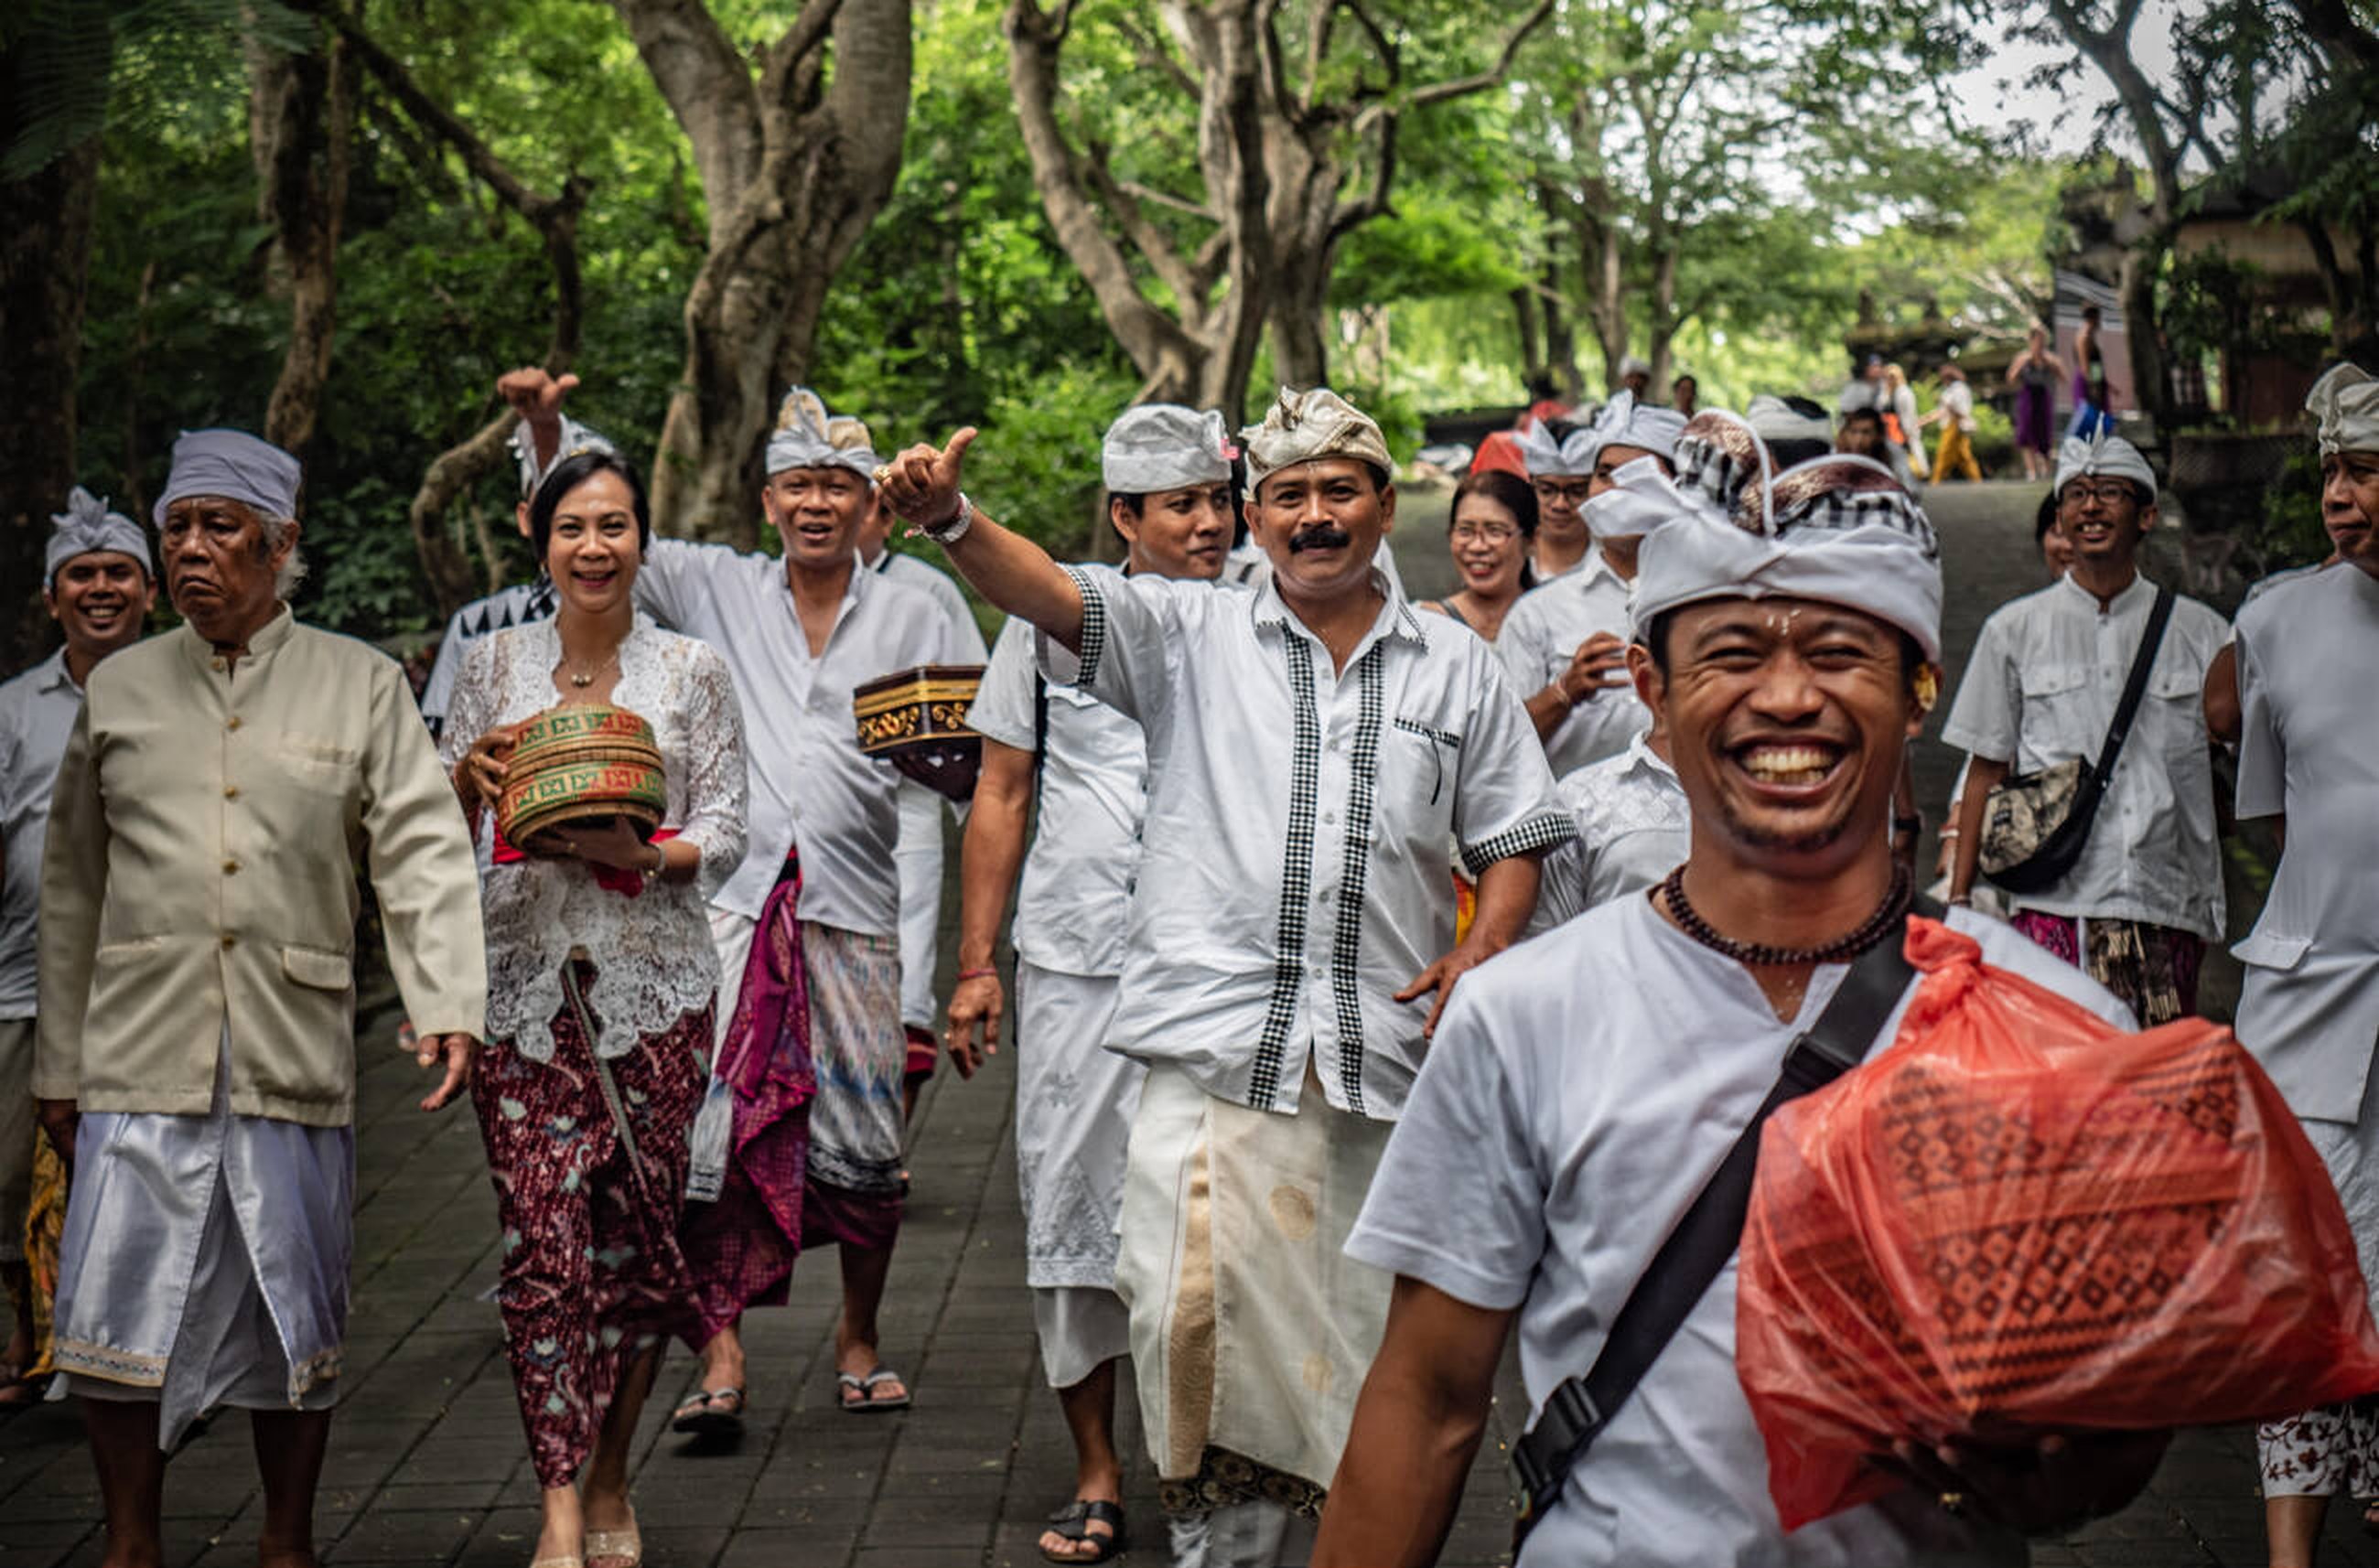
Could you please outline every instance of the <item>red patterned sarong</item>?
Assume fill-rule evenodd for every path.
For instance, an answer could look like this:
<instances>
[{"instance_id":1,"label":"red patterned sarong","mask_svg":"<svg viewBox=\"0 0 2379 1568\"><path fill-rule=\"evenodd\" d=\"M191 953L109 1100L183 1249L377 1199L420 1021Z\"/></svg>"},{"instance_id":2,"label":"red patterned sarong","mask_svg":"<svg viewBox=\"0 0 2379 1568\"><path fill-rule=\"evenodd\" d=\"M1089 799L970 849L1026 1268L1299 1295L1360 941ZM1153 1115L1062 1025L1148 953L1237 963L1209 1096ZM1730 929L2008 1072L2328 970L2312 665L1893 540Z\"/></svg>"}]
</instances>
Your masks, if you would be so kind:
<instances>
[{"instance_id":1,"label":"red patterned sarong","mask_svg":"<svg viewBox=\"0 0 2379 1568\"><path fill-rule=\"evenodd\" d=\"M803 1196L809 1143L808 1107L816 1087L809 1043L809 1000L798 908L800 874L791 861L760 913L718 1069L733 1092L732 1133L724 1186L717 1201L687 1203L680 1235L696 1287L699 1322L688 1341L696 1350L752 1306L782 1305L788 1300L790 1276L803 1242Z\"/></svg>"}]
</instances>

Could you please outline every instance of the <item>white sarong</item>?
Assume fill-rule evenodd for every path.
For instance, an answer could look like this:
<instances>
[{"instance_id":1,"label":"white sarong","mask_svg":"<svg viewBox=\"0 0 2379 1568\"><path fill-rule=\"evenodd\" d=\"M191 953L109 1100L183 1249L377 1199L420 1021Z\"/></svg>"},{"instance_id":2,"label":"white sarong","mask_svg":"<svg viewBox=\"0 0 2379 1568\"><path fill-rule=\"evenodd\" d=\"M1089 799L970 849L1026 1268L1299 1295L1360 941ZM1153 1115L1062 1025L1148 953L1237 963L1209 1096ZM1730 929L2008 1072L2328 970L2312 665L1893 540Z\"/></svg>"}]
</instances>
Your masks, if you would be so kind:
<instances>
[{"instance_id":1,"label":"white sarong","mask_svg":"<svg viewBox=\"0 0 2379 1568\"><path fill-rule=\"evenodd\" d=\"M1238 1500L1207 1485L1214 1449L1308 1484L1317 1497L1333 1477L1346 1442L1356 1401L1383 1331L1393 1276L1346 1256L1342 1246L1362 1205L1392 1127L1330 1107L1310 1065L1295 1116L1262 1112L1208 1096L1177 1067L1151 1066L1131 1134L1116 1285L1130 1310L1131 1343L1145 1429L1161 1478L1202 1482L1185 1509Z\"/></svg>"}]
</instances>

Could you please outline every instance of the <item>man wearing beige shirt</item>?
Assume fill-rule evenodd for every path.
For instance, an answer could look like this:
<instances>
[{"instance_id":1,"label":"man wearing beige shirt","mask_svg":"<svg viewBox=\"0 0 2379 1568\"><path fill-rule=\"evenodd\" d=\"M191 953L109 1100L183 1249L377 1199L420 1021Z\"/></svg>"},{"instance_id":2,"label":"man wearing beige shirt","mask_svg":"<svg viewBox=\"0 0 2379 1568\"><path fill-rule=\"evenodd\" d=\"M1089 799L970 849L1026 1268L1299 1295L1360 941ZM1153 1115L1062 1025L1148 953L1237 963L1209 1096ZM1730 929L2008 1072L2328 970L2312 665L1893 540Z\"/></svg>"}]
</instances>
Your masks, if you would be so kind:
<instances>
[{"instance_id":1,"label":"man wearing beige shirt","mask_svg":"<svg viewBox=\"0 0 2379 1568\"><path fill-rule=\"evenodd\" d=\"M122 652L94 672L56 780L43 870L34 1092L44 1128L75 1169L61 1254L54 1358L83 1404L108 1523L107 1568L144 1568L158 1562L163 1458L196 1417L217 1405L251 1409L266 1502L258 1553L265 1564L311 1564L310 1517L339 1375L352 1248L356 865L368 866L402 997L421 1033L419 1062L444 1070L424 1110L446 1105L465 1086L486 1005L484 951L472 851L399 667L368 645L295 623L283 597L296 576L296 460L250 435L212 429L183 435L157 513L166 585L184 627Z\"/></svg>"}]
</instances>

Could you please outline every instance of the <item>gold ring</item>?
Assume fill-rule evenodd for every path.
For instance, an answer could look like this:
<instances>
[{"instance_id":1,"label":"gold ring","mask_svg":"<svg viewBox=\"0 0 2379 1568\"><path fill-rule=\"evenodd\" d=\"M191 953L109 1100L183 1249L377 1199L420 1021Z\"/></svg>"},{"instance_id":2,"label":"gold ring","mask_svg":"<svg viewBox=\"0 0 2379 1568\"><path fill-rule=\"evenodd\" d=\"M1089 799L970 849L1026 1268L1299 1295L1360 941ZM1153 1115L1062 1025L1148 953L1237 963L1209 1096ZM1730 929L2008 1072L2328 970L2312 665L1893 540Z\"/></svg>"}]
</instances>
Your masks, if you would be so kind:
<instances>
[{"instance_id":1,"label":"gold ring","mask_svg":"<svg viewBox=\"0 0 2379 1568\"><path fill-rule=\"evenodd\" d=\"M891 476L890 465L878 464L873 471L873 480L879 487L887 483Z\"/></svg>"},{"instance_id":2,"label":"gold ring","mask_svg":"<svg viewBox=\"0 0 2379 1568\"><path fill-rule=\"evenodd\" d=\"M1951 1490L1941 1492L1938 1497L1938 1505L1945 1514L1954 1516L1962 1514L1964 1509L1965 1500L1962 1492Z\"/></svg>"}]
</instances>

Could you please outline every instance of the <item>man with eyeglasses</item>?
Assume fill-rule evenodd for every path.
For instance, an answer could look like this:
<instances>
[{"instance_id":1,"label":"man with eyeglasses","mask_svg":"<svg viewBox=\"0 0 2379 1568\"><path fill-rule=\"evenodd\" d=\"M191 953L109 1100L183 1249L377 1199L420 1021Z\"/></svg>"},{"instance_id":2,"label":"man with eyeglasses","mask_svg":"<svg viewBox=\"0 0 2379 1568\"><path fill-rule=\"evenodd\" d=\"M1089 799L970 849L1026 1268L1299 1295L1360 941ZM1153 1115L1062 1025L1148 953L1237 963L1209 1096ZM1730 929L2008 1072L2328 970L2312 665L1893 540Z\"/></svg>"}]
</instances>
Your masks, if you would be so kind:
<instances>
[{"instance_id":1,"label":"man with eyeglasses","mask_svg":"<svg viewBox=\"0 0 2379 1568\"><path fill-rule=\"evenodd\" d=\"M2086 969L2151 1026L2194 1013L2203 945L2224 932L2224 902L2213 790L2211 743L2199 697L2207 668L2228 635L2225 619L2197 600L2176 597L2150 664L2144 690L2080 858L2056 884L2018 897L2012 923L2043 947ZM2130 442L2102 434L2091 440L2067 440L2057 469L2058 526L2073 545L2072 565L2056 584L1999 608L1985 623L1942 733L1972 756L1960 812L1950 903L1966 903L1976 877L1987 796L2008 775L2035 775L2074 758L2095 766L2159 593L2137 570L2138 550L2156 519L2155 474Z\"/></svg>"},{"instance_id":2,"label":"man with eyeglasses","mask_svg":"<svg viewBox=\"0 0 2379 1568\"><path fill-rule=\"evenodd\" d=\"M1549 537L1572 525L1589 545L1583 566L1524 596L1506 619L1495 644L1558 778L1622 752L1649 723L1648 712L1635 694L1624 667L1629 589L1635 578L1638 532L1595 525L1592 500L1611 489L1612 473L1628 462L1649 457L1665 472L1685 420L1672 410L1641 405L1624 390L1615 394L1592 424L1558 441L1540 424L1520 439L1539 502L1538 545L1540 561Z\"/></svg>"}]
</instances>

